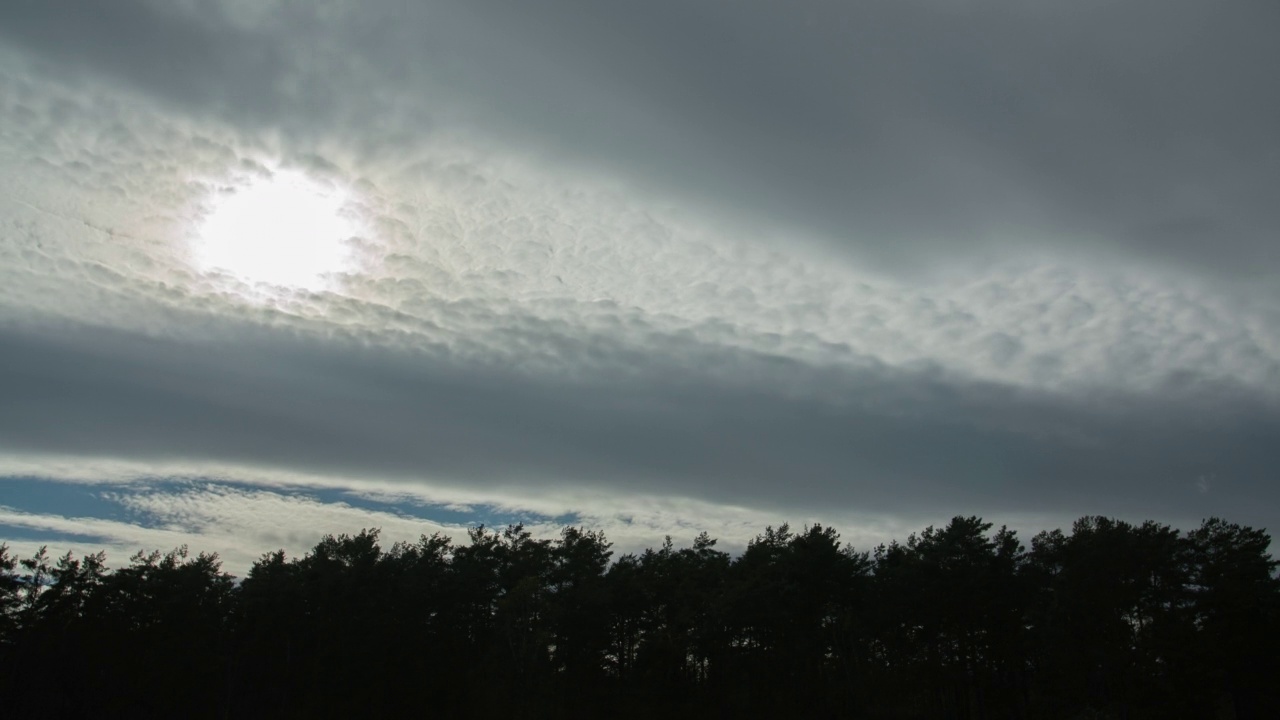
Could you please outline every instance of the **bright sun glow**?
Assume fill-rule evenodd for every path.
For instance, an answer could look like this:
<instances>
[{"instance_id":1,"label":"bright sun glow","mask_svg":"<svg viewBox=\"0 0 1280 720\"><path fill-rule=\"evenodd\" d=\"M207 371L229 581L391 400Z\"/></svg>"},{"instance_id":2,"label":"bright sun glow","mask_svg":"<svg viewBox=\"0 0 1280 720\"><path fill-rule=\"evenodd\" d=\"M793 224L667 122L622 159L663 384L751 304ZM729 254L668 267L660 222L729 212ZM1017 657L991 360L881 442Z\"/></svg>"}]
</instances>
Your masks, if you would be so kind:
<instances>
[{"instance_id":1,"label":"bright sun glow","mask_svg":"<svg viewBox=\"0 0 1280 720\"><path fill-rule=\"evenodd\" d=\"M332 275L347 268L350 256L345 241L358 233L357 223L342 210L348 201L346 193L320 184L297 172L277 170L272 176L240 187L216 202L199 231L197 261L202 270L227 272L244 280L284 287L318 290L326 287Z\"/></svg>"}]
</instances>

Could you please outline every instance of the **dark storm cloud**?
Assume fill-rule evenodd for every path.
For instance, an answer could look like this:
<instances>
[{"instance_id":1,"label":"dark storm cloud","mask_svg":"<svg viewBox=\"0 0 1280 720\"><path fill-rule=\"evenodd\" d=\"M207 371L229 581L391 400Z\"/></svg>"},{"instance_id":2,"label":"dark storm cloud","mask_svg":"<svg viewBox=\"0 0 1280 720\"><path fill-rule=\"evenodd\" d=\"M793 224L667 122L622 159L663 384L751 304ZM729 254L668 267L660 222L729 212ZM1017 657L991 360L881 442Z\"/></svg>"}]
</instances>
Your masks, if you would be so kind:
<instances>
[{"instance_id":1,"label":"dark storm cloud","mask_svg":"<svg viewBox=\"0 0 1280 720\"><path fill-rule=\"evenodd\" d=\"M1070 3L980 2L676 2L605 4L570 1L534 4L496 1L479 3L502 31L520 39L528 53L552 55L566 74L586 77L598 94L574 87L518 116L564 134L560 142L595 153L650 151L654 171L696 193L711 188L791 221L809 223L881 259L917 258L921 246L950 255L1002 250L978 241L994 233L1032 244L1086 234L1149 257L1168 257L1229 272L1280 269L1280 215L1271 199L1280 191L1280 86L1272 77L1280 62L1280 5L1255 1L1222 6L1180 0ZM629 119L594 98L624 95L646 111Z\"/></svg>"},{"instance_id":2,"label":"dark storm cloud","mask_svg":"<svg viewBox=\"0 0 1280 720\"><path fill-rule=\"evenodd\" d=\"M565 343L614 357L616 368L566 379L534 379L505 364L464 363L441 356L233 327L210 327L210 337L240 337L239 341L180 342L85 327L34 328L8 324L0 332L0 449L75 455L226 461L380 477L442 477L480 487L559 487L587 482L597 489L670 494L759 507L870 512L1128 512L1136 515L1193 518L1213 512L1264 525L1275 523L1280 410L1228 388L1196 385L1190 377L1162 400L1117 396L1075 399L950 380L935 371L819 370L800 363L687 343L651 358L631 356L602 337Z\"/></svg>"}]
</instances>

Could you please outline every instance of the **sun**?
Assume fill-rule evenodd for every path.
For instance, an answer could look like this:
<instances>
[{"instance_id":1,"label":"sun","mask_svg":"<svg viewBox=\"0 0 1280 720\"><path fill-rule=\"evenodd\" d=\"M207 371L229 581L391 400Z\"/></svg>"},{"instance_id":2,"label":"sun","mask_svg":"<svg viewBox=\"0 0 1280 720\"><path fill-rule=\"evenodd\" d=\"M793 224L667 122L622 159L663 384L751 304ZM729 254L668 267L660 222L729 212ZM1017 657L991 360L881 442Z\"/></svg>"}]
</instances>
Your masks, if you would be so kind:
<instances>
[{"instance_id":1,"label":"sun","mask_svg":"<svg viewBox=\"0 0 1280 720\"><path fill-rule=\"evenodd\" d=\"M350 260L347 239L359 234L358 224L347 210L351 197L341 189L315 181L300 172L277 169L270 176L235 188L215 202L199 228L196 245L196 263L202 271L228 273L245 281L287 288L318 290L331 286L335 275L349 268Z\"/></svg>"}]
</instances>

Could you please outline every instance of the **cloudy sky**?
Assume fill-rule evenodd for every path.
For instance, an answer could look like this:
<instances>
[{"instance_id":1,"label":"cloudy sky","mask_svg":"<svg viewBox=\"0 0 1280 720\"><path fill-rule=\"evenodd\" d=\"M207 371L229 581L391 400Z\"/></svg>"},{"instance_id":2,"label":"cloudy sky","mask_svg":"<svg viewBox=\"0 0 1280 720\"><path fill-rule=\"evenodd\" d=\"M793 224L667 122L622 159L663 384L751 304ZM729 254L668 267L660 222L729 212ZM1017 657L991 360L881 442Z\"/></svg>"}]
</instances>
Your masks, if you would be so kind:
<instances>
[{"instance_id":1,"label":"cloudy sky","mask_svg":"<svg viewBox=\"0 0 1280 720\"><path fill-rule=\"evenodd\" d=\"M1210 514L1270 529L1280 526L1280 142L1280 6L1273 1L1111 0L791 0L516 1L13 0L0 4L0 534L16 551L107 548L117 562L142 547L218 550L236 573L267 549L306 550L321 534L381 526L388 540L521 520L548 534L565 521L603 528L621 551L708 531L732 549L771 523L831 523L861 547L971 512L1028 532L1094 513L1192 526Z\"/></svg>"}]
</instances>

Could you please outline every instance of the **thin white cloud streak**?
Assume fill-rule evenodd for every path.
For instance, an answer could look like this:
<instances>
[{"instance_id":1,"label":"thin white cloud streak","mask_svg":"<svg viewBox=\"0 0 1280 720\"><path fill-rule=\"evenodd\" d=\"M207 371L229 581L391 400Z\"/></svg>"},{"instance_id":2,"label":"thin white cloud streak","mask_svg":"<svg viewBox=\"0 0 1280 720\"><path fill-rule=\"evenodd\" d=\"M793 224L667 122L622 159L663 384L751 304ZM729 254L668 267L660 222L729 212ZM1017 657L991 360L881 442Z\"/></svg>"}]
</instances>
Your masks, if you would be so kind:
<instances>
[{"instance_id":1,"label":"thin white cloud streak","mask_svg":"<svg viewBox=\"0 0 1280 720\"><path fill-rule=\"evenodd\" d=\"M31 530L92 537L96 540L9 541L12 552L25 557L46 545L54 556L107 550L111 565L123 565L133 553L188 545L192 551L218 552L227 571L242 577L262 553L282 549L295 558L307 552L324 534L354 533L363 528L380 528L383 548L437 532L452 537L456 545L467 543L467 528L476 525L432 521L430 507L449 505L455 510L470 511L479 506L504 514L575 515L571 524L604 531L616 557L660 545L666 536L683 546L704 530L719 541L718 548L737 554L766 527L789 523L794 529L818 523L840 530L843 541L861 552L948 520L942 516L896 517L838 512L798 516L671 497L607 495L576 490L525 498L512 493L478 494L419 483L383 483L228 468L187 468L188 473L162 481L153 474L157 467L109 461L39 459L20 462L0 457L0 477L43 470L42 481L112 486L100 495L103 499L147 518L147 525L94 517L69 517L0 506L0 523ZM1025 544L1040 530L1068 527L1074 518L1063 514L1023 514L986 518L1016 530ZM413 509L417 515L355 507L341 501L325 502L307 494L322 488L340 491L345 495ZM557 538L562 525L551 521L531 521L524 524L536 537ZM1176 518L1171 521L1188 526L1192 518ZM219 477L218 481L182 478Z\"/></svg>"},{"instance_id":2,"label":"thin white cloud streak","mask_svg":"<svg viewBox=\"0 0 1280 720\"><path fill-rule=\"evenodd\" d=\"M432 508L513 516L572 517L571 523L604 531L617 555L660 545L666 535L685 545L704 530L719 540L721 549L738 552L767 526L821 524L837 527L845 541L863 550L948 519L940 516L898 517L842 511L797 513L779 508L771 511L677 497L599 492L577 487L537 491L529 487L479 491L427 482L380 481L195 463L142 463L108 459L0 456L0 487L8 476L110 489L95 491L103 498L147 518L147 526L116 520L28 513L10 507L0 509L0 523L36 530L101 537L101 543L22 541L9 544L24 553L47 543L52 550L84 552L106 549L117 564L139 549L167 549L186 543L195 551L219 551L228 569L241 575L263 553L282 547L295 556L308 550L323 534L353 533L366 527L381 527L384 546L439 532L465 544L467 528L477 523L431 521ZM405 512L373 510L307 496L319 490L337 491L345 495L403 508ZM1052 517L1018 516L992 519L1037 530L1049 527ZM538 537L555 538L563 526L553 521L534 521L525 524Z\"/></svg>"},{"instance_id":3,"label":"thin white cloud streak","mask_svg":"<svg viewBox=\"0 0 1280 720\"><path fill-rule=\"evenodd\" d=\"M90 535L102 541L17 541L9 543L15 552L30 554L33 549L46 544L55 556L70 550L79 554L105 549L113 566L124 564L135 551L167 550L187 544L193 552L218 552L227 571L242 577L263 553L283 548L292 556L301 556L326 534L354 533L363 528L382 527L387 548L395 541L413 542L422 534L440 533L465 539L465 528L384 512L355 508L339 503L324 503L310 498L286 496L269 492L236 490L209 485L204 488L173 493L121 494L112 499L125 508L148 513L155 527L108 519L27 513L0 505L0 523L28 529L70 535Z\"/></svg>"}]
</instances>

